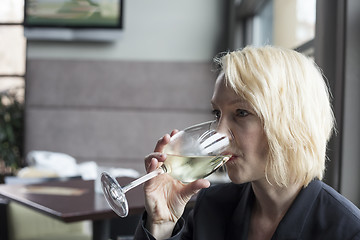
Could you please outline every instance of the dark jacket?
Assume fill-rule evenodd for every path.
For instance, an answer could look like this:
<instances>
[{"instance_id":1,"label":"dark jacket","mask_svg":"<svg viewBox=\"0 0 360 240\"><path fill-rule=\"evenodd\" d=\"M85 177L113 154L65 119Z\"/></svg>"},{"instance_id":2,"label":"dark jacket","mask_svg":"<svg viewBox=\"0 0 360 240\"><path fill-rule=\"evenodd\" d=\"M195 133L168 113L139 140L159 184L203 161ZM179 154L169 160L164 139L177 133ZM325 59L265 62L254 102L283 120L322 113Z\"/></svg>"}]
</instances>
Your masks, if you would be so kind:
<instances>
[{"instance_id":1,"label":"dark jacket","mask_svg":"<svg viewBox=\"0 0 360 240\"><path fill-rule=\"evenodd\" d=\"M291 206L288 211L279 224L272 238L274 240L287 239L316 240L320 239L329 240L360 240L360 210L348 200L326 184L317 180L313 180L306 188L302 189ZM254 194L250 183L238 185L230 183L228 184L218 185L201 191L197 199L197 202L192 212L190 213L186 223L183 219L179 220L174 230L172 239L217 240L225 239L229 240L238 239L247 239L252 206L254 202ZM144 227L146 213L144 216L137 229L134 239L138 240L143 239L154 239Z\"/></svg>"}]
</instances>

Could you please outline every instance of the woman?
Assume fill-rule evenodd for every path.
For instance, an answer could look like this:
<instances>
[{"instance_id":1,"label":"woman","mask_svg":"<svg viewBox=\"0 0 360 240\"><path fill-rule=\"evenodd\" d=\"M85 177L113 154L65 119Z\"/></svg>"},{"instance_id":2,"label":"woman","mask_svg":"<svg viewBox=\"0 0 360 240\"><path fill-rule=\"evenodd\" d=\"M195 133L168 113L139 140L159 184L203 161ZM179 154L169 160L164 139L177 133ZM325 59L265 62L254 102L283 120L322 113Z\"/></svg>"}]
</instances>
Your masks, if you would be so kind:
<instances>
[{"instance_id":1,"label":"woman","mask_svg":"<svg viewBox=\"0 0 360 240\"><path fill-rule=\"evenodd\" d=\"M218 123L218 128L228 128L231 146L227 153L233 155L225 165L232 183L218 185L209 188L210 184L207 180L201 179L186 185L165 174L155 178L145 184L146 211L135 235L135 239L296 239L360 239L360 210L349 201L321 181L325 169L326 145L333 131L334 118L330 103L328 89L319 70L311 60L294 51L267 46L258 48L250 47L226 54L218 60L222 69L216 81L212 101L213 111ZM145 163L148 172L153 171L166 159L166 155L161 152L169 141L170 135L166 135L158 141L154 152L145 158ZM196 203L186 222L181 217L185 206L193 194L204 188L199 194Z\"/></svg>"}]
</instances>

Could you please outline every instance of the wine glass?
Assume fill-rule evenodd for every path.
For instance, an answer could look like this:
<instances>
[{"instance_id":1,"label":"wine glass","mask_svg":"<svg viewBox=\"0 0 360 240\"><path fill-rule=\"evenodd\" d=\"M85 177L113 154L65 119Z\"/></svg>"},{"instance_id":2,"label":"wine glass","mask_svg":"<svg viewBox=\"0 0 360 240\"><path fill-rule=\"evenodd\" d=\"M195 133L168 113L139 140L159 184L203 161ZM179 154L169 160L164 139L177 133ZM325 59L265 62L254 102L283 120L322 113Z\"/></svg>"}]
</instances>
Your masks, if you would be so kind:
<instances>
[{"instance_id":1,"label":"wine glass","mask_svg":"<svg viewBox=\"0 0 360 240\"><path fill-rule=\"evenodd\" d=\"M167 173L171 175L172 177L185 183L194 181L198 179L206 177L215 171L225 163L231 156L222 153L229 147L229 138L224 134L216 131L217 125L217 121L209 121L192 126L180 131L171 137L170 141L166 146L164 150L167 156L165 162L157 169L137 179L122 188L115 179L105 172L101 173L101 182L104 195L108 203L115 213L122 217L126 217L128 213L128 203L126 199L125 193L131 189L161 174Z\"/></svg>"}]
</instances>

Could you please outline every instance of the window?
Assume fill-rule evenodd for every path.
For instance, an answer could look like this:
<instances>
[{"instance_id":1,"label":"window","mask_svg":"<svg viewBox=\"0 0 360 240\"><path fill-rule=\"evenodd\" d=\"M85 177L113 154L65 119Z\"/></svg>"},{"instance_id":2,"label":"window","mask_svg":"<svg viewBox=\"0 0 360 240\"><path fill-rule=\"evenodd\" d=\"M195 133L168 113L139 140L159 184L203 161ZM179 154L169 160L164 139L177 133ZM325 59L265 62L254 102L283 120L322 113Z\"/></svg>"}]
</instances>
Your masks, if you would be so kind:
<instances>
[{"instance_id":1,"label":"window","mask_svg":"<svg viewBox=\"0 0 360 240\"><path fill-rule=\"evenodd\" d=\"M316 8L316 0L234 0L234 5L229 5L229 28L228 32L229 44L228 49L238 49L248 45L254 45L259 46L268 44L278 46L295 49L312 57L314 50L313 42L315 34Z\"/></svg>"},{"instance_id":2,"label":"window","mask_svg":"<svg viewBox=\"0 0 360 240\"><path fill-rule=\"evenodd\" d=\"M7 91L11 91L16 92L20 99L23 99L24 95L24 89L25 81L24 77L25 73L26 43L26 41L23 35L23 28L22 24L23 20L23 16L24 0L1 0L0 3L0 92Z\"/></svg>"},{"instance_id":3,"label":"window","mask_svg":"<svg viewBox=\"0 0 360 240\"><path fill-rule=\"evenodd\" d=\"M316 8L316 0L274 0L274 44L280 46L297 49L299 51L312 57L314 51L313 46L313 40L315 36Z\"/></svg>"}]
</instances>

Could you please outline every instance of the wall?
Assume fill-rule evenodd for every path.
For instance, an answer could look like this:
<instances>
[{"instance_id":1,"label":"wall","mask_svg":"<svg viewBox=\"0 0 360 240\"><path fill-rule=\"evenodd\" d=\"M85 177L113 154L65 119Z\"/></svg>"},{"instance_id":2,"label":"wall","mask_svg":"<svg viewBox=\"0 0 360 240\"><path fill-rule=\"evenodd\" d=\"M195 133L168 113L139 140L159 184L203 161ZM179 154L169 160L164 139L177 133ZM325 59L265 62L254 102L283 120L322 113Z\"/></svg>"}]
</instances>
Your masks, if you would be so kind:
<instances>
[{"instance_id":1,"label":"wall","mask_svg":"<svg viewBox=\"0 0 360 240\"><path fill-rule=\"evenodd\" d=\"M218 51L221 50L224 18L223 14L224 10L223 1L219 0L199 0L195 1L187 0L178 0L174 1L160 0L154 0L150 1L142 0L125 0L124 4L124 29L123 36L117 41L111 44L73 43L30 42L28 46L28 59L38 58L75 59L99 59L124 60L195 61L210 61Z\"/></svg>"},{"instance_id":2,"label":"wall","mask_svg":"<svg viewBox=\"0 0 360 240\"><path fill-rule=\"evenodd\" d=\"M360 128L359 124L360 116L360 106L359 108L360 98L359 92L360 86L360 72L359 68L360 58L360 49L359 45L360 39L360 32L359 28L360 20L360 2L356 0L347 0L347 17L346 22L347 26L346 31L345 73L344 106L343 130L342 157L342 172L341 185L342 193L360 207L360 174L359 176L360 162L359 158L360 152L359 144L360 142Z\"/></svg>"},{"instance_id":3,"label":"wall","mask_svg":"<svg viewBox=\"0 0 360 240\"><path fill-rule=\"evenodd\" d=\"M328 145L328 155L329 159L326 166L325 181L358 206L360 206L360 178L358 171L360 166L359 157L360 128L358 123L360 118L359 103L360 97L358 93L360 88L359 79L360 75L359 68L360 57L359 44L360 37L359 28L360 20L359 16L360 6L360 2L356 0L338 1L317 0L317 10L315 48L315 60L322 70L328 81L332 92L333 101L332 102L336 123L337 132L333 135L331 140Z\"/></svg>"},{"instance_id":4,"label":"wall","mask_svg":"<svg viewBox=\"0 0 360 240\"><path fill-rule=\"evenodd\" d=\"M79 161L95 161L102 166L130 167L143 172L143 157L152 151L157 139L174 128L182 128L190 124L211 119L210 108L210 100L216 75L212 61L215 54L220 51L222 44L223 3L219 0L177 1L156 0L152 1L138 0L126 0L124 14L125 27L121 39L113 43L45 42L28 42L26 85L26 127L25 144L26 152L33 150L44 150L64 152L73 156Z\"/></svg>"}]
</instances>

